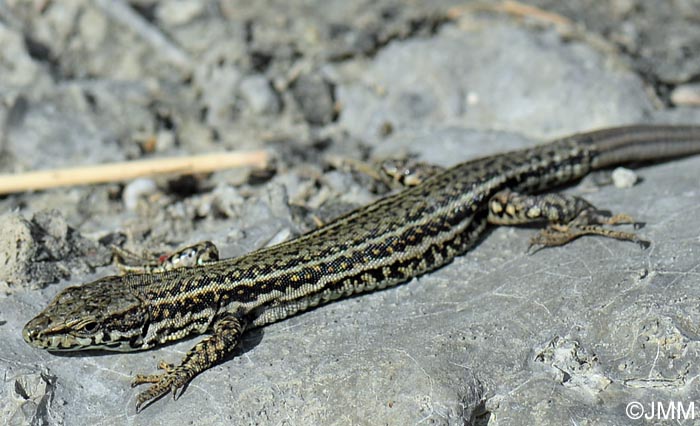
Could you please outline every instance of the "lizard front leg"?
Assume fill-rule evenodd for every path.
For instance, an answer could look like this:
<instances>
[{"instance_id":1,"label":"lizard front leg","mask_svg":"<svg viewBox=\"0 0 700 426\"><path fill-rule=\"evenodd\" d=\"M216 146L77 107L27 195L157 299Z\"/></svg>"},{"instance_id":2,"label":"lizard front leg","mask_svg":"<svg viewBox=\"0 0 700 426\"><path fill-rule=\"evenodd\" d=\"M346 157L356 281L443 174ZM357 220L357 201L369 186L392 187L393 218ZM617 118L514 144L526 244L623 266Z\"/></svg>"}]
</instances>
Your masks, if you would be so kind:
<instances>
[{"instance_id":1,"label":"lizard front leg","mask_svg":"<svg viewBox=\"0 0 700 426\"><path fill-rule=\"evenodd\" d=\"M187 353L178 366L174 366L161 361L158 368L165 370L163 374L143 375L137 375L132 383L132 387L147 383L153 383L148 389L137 396L136 410L139 411L144 407L172 390L173 398L177 397L177 391L184 388L197 374L213 366L233 351L239 341L247 323L243 318L233 314L229 314L215 322L213 334L197 344Z\"/></svg>"}]
</instances>

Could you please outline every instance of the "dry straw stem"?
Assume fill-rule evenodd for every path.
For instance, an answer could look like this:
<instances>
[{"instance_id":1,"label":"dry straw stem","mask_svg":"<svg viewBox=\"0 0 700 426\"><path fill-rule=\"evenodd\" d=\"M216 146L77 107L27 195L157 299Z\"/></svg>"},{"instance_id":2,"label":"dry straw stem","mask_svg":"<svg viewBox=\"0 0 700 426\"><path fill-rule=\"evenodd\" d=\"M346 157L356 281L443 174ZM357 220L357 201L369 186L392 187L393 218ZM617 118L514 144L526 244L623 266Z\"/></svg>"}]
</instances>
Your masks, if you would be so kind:
<instances>
[{"instance_id":1,"label":"dry straw stem","mask_svg":"<svg viewBox=\"0 0 700 426\"><path fill-rule=\"evenodd\" d=\"M74 185L81 185L130 180L139 177L162 174L190 174L211 172L217 170L246 166L263 168L269 160L269 154L265 151L252 151L250 152L230 152L216 153L194 156L155 159L106 164L13 174L0 175L0 194L10 193Z\"/></svg>"},{"instance_id":2,"label":"dry straw stem","mask_svg":"<svg viewBox=\"0 0 700 426\"><path fill-rule=\"evenodd\" d=\"M471 13L475 11L490 11L503 13L518 17L529 18L545 23L553 24L560 30L574 27L573 22L565 16L517 1L511 0L504 0L506 1L489 3L487 2L478 2L463 6L456 6L449 9L447 13L448 18L453 19L457 19L466 13Z\"/></svg>"}]
</instances>

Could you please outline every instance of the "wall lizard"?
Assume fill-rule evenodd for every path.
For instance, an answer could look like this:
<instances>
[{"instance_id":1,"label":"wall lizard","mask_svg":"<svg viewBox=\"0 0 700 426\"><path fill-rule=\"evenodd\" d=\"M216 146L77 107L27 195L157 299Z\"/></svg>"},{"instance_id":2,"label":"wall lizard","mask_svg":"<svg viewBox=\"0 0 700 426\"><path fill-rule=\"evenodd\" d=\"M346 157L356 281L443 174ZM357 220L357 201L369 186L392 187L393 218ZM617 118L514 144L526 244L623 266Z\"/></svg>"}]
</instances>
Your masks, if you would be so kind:
<instances>
[{"instance_id":1,"label":"wall lizard","mask_svg":"<svg viewBox=\"0 0 700 426\"><path fill-rule=\"evenodd\" d=\"M395 285L444 265L476 244L488 226L539 223L546 225L531 243L541 246L558 246L582 235L592 234L644 243L636 235L602 226L633 222L631 216L606 214L579 197L538 193L579 179L591 171L629 162L656 161L700 153L700 126L652 126L640 125L606 129L568 136L543 145L469 161L439 172L414 186L356 210L295 239L236 258L218 260L216 249L209 243L183 250L182 268L148 267L141 272L102 278L88 284L66 288L22 330L24 339L32 346L53 351L96 349L130 351L147 349L196 334L210 334L194 346L176 367L161 361L162 374L138 375L132 385L150 384L149 388L137 396L137 411L171 391L175 394L197 375L231 354L246 329L265 325L338 298Z\"/></svg>"}]
</instances>

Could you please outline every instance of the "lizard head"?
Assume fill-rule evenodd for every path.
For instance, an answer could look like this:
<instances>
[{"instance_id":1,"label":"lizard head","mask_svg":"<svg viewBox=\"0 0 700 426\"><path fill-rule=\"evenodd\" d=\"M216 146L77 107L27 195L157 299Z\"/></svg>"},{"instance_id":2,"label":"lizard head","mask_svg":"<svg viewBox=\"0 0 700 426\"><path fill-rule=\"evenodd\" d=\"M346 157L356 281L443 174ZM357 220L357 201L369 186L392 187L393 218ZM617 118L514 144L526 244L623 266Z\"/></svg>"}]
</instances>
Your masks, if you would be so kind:
<instances>
[{"instance_id":1,"label":"lizard head","mask_svg":"<svg viewBox=\"0 0 700 426\"><path fill-rule=\"evenodd\" d=\"M32 346L53 351L72 351L90 349L125 351L132 351L146 348L144 337L148 322L148 308L135 290L119 276L109 276L85 285L69 287L59 293L42 312L26 324L23 330L24 340Z\"/></svg>"}]
</instances>

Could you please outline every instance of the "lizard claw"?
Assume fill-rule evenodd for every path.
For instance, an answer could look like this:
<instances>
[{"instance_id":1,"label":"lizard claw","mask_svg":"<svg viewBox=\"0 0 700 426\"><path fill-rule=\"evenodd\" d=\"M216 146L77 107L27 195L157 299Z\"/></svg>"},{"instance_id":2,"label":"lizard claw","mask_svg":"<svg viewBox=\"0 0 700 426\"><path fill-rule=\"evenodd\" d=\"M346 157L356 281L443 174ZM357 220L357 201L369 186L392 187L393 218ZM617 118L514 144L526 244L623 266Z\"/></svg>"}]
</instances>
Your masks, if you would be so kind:
<instances>
[{"instance_id":1,"label":"lizard claw","mask_svg":"<svg viewBox=\"0 0 700 426\"><path fill-rule=\"evenodd\" d=\"M174 401L179 398L188 383L194 375L185 369L176 368L172 365L162 361L158 365L159 369L165 370L166 373L149 375L137 375L132 383L132 387L147 383L153 383L148 389L138 394L137 398L136 409L139 412L151 403L167 394L168 392L172 392ZM178 390L182 391L178 395Z\"/></svg>"}]
</instances>

